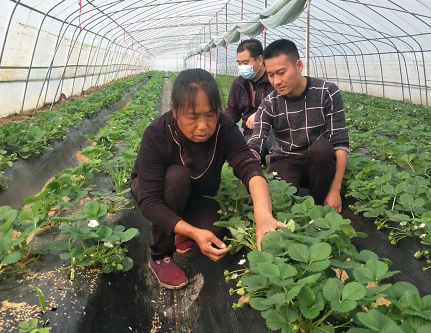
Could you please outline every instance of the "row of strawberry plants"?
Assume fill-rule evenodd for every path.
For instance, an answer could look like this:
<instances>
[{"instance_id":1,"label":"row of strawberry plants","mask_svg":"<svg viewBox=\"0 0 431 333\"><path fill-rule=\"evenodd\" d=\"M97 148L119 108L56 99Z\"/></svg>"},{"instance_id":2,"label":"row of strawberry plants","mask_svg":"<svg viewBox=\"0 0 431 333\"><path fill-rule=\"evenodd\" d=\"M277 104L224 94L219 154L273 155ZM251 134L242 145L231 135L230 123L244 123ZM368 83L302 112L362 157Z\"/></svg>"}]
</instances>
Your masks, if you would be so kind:
<instances>
[{"instance_id":1,"label":"row of strawberry plants","mask_svg":"<svg viewBox=\"0 0 431 333\"><path fill-rule=\"evenodd\" d=\"M366 217L375 218L376 229L390 229L389 240L394 246L401 240L408 237L419 238L423 248L415 253L416 258L426 257L428 265L424 270L428 269L431 265L429 257L431 249L431 156L429 152L430 147L428 138L431 133L423 124L429 121L429 108L408 103L398 102L380 98L344 93L348 124L351 134L353 152L365 151L374 158L365 157L360 154L350 154L345 177L346 196L355 198L356 202L350 206L356 214L362 213ZM395 136L398 130L399 135L392 139L380 133Z\"/></svg>"},{"instance_id":2,"label":"row of strawberry plants","mask_svg":"<svg viewBox=\"0 0 431 333\"><path fill-rule=\"evenodd\" d=\"M27 241L29 236L37 232L48 223L59 224L60 231L68 236L69 242L60 244L52 242L37 252L42 253L55 247L63 251L62 258L70 258L72 279L75 265L101 267L104 272L110 272L114 270L129 270L134 264L126 255L127 250L122 247L123 243L138 235L138 231L134 228L125 231L123 226L110 227L106 222L107 212L112 213L130 203L124 196L128 191L107 195L94 191L91 180L97 174L109 173L110 165L119 161L128 159L128 165L133 165L140 139L145 128L155 116L154 110L159 98L162 79L161 74L157 74L146 85L142 87L132 100L128 108L121 109L112 115L112 121L96 135L88 137L96 142L92 148L84 149L83 153L90 157L89 162L83 163L72 169L67 169L57 176L38 194L25 200L26 207L19 212L7 206L0 207L0 226L2 231L0 235L0 272L13 268L14 264L29 253ZM85 198L92 199L78 212L73 216L65 216L70 209L78 205ZM120 141L127 142L127 147L123 148ZM18 237L14 239L13 233L18 233ZM123 186L127 186L127 179L125 179ZM97 150L100 154L93 156Z\"/></svg>"},{"instance_id":3,"label":"row of strawberry plants","mask_svg":"<svg viewBox=\"0 0 431 333\"><path fill-rule=\"evenodd\" d=\"M244 247L251 251L238 263L241 267L232 271L225 271L226 282L236 284L230 291L244 297L254 309L260 311L270 330L279 330L283 333L300 332L326 333L330 332L367 333L377 332L394 333L423 333L431 331L431 318L428 313L431 308L431 296L421 297L416 287L406 282L386 283L386 279L399 273L389 270L390 260L379 258L375 253L365 250L358 252L351 242L351 238L367 236L356 232L350 224L350 220L345 219L332 208L315 205L312 197L299 197L295 195L296 189L270 175L267 178L273 204L273 212L277 219L286 223L286 228L265 234L262 244L262 251L257 251L254 220L250 198L245 188L235 176L230 168L223 168L223 180L216 199L221 205L221 220L216 225L228 228L231 233L229 248L233 254ZM244 302L233 303L233 308L242 307ZM382 303L382 297L390 302Z\"/></svg>"},{"instance_id":4,"label":"row of strawberry plants","mask_svg":"<svg viewBox=\"0 0 431 333\"><path fill-rule=\"evenodd\" d=\"M64 139L66 135L67 130L73 126L82 123L84 119L89 118L98 113L101 109L109 107L121 99L122 96L134 86L145 79L149 73L143 73L133 77L122 80L92 94L68 103L63 103L52 111L47 110L36 114L32 119L27 122L17 123L12 122L4 124L0 126L0 187L7 187L6 179L2 175L6 167L12 166L14 160L21 158L27 158L33 154L43 154L49 147L49 142L55 139Z\"/></svg>"}]
</instances>

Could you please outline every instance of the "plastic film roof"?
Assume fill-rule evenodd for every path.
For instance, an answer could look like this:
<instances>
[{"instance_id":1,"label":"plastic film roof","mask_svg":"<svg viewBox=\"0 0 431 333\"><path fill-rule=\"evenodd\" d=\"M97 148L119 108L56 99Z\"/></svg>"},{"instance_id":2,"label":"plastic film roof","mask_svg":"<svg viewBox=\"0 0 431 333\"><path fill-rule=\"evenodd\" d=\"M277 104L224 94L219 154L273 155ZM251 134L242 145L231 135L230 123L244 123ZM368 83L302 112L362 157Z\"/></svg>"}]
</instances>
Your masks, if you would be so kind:
<instances>
[{"instance_id":1,"label":"plastic film roof","mask_svg":"<svg viewBox=\"0 0 431 333\"><path fill-rule=\"evenodd\" d=\"M158 0L152 1L112 0L56 0L0 0L2 5L0 29L0 82L5 81L4 70L14 68L18 72L11 79L28 82L35 78L40 79L45 75L45 82L57 77L60 81L72 76L70 67L74 66L83 78L100 68L102 73L124 69L119 77L153 67L155 61L163 56L184 59L186 67L201 67L224 74L237 74L235 65L236 43L253 35L265 44L280 38L289 38L297 44L301 56L305 59L307 19L306 0ZM431 58L431 3L427 0L310 0L310 74L335 80L346 89L389 97L402 94L403 98L429 105L428 91L431 74L428 69ZM294 19L288 24L276 25L284 17L273 18L284 11ZM287 13L286 7L294 4L301 9L297 14ZM389 93L389 87L398 87L400 91ZM54 74L56 66L60 69Z\"/></svg>"}]
</instances>

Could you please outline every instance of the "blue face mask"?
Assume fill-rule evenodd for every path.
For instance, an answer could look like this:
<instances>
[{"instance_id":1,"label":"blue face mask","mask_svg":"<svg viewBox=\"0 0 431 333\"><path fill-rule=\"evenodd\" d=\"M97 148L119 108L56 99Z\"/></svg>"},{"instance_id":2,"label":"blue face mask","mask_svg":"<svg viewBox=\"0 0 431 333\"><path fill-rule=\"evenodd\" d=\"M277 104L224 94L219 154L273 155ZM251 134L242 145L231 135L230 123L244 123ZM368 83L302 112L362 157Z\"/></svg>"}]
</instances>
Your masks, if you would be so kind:
<instances>
[{"instance_id":1,"label":"blue face mask","mask_svg":"<svg viewBox=\"0 0 431 333\"><path fill-rule=\"evenodd\" d=\"M254 78L256 75L258 73L253 71L253 66L257 60L256 58L256 61L251 65L242 65L238 66L239 72L240 75L246 80L250 80Z\"/></svg>"}]
</instances>

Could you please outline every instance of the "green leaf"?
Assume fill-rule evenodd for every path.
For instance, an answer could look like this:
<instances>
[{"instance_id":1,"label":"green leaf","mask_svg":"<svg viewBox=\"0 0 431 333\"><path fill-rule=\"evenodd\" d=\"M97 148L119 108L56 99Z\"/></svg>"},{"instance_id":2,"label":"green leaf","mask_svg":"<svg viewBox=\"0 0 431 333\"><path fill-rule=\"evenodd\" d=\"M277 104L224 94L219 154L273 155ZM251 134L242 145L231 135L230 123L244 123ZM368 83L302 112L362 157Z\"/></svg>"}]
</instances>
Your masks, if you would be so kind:
<instances>
[{"instance_id":1,"label":"green leaf","mask_svg":"<svg viewBox=\"0 0 431 333\"><path fill-rule=\"evenodd\" d=\"M372 271L367 267L358 267L353 270L353 274L356 280L361 283L363 284L367 284L370 282L374 282L374 276Z\"/></svg>"},{"instance_id":2,"label":"green leaf","mask_svg":"<svg viewBox=\"0 0 431 333\"><path fill-rule=\"evenodd\" d=\"M418 290L415 286L411 284L406 282L400 281L401 282L397 282L389 288L386 292L388 300L392 302L399 302L404 296L406 292L411 292L419 294Z\"/></svg>"},{"instance_id":3,"label":"green leaf","mask_svg":"<svg viewBox=\"0 0 431 333\"><path fill-rule=\"evenodd\" d=\"M311 246L308 251L310 253L308 254L309 258L308 261L310 264L316 261L320 261L325 260L330 256L331 252L332 249L330 244L326 243L318 243Z\"/></svg>"},{"instance_id":4,"label":"green leaf","mask_svg":"<svg viewBox=\"0 0 431 333\"><path fill-rule=\"evenodd\" d=\"M298 300L300 304L303 304L307 306L311 306L314 302L316 297L315 294L311 288L307 286L304 286L298 296Z\"/></svg>"},{"instance_id":5,"label":"green leaf","mask_svg":"<svg viewBox=\"0 0 431 333\"><path fill-rule=\"evenodd\" d=\"M103 242L109 242L116 241L120 241L120 237L116 235L112 235L104 238L100 240ZM97 237L99 237L97 233L96 236Z\"/></svg>"},{"instance_id":6,"label":"green leaf","mask_svg":"<svg viewBox=\"0 0 431 333\"><path fill-rule=\"evenodd\" d=\"M287 292L286 297L286 302L288 302L292 300L292 299L296 297L303 287L303 285L298 285L300 286L295 286L293 287Z\"/></svg>"},{"instance_id":7,"label":"green leaf","mask_svg":"<svg viewBox=\"0 0 431 333\"><path fill-rule=\"evenodd\" d=\"M101 225L98 230L97 233L101 239L109 237L112 235L112 230L109 226L103 225Z\"/></svg>"},{"instance_id":8,"label":"green leaf","mask_svg":"<svg viewBox=\"0 0 431 333\"><path fill-rule=\"evenodd\" d=\"M385 333L405 333L395 322L388 318L377 310L372 309L367 313L358 313L357 316L361 323L368 328L378 332Z\"/></svg>"},{"instance_id":9,"label":"green leaf","mask_svg":"<svg viewBox=\"0 0 431 333\"><path fill-rule=\"evenodd\" d=\"M357 282L351 282L344 286L343 290L342 291L342 299L345 300L352 300L356 301L361 299L365 297L366 293L366 291L365 287L361 284Z\"/></svg>"},{"instance_id":10,"label":"green leaf","mask_svg":"<svg viewBox=\"0 0 431 333\"><path fill-rule=\"evenodd\" d=\"M283 264L278 264L278 269L279 267L280 274L279 278L282 280L295 276L297 273L297 269L293 266L288 264L282 263Z\"/></svg>"},{"instance_id":11,"label":"green leaf","mask_svg":"<svg viewBox=\"0 0 431 333\"><path fill-rule=\"evenodd\" d=\"M2 263L7 264L13 264L19 261L21 258L22 257L21 253L17 252L13 252L9 254L3 259Z\"/></svg>"},{"instance_id":12,"label":"green leaf","mask_svg":"<svg viewBox=\"0 0 431 333\"><path fill-rule=\"evenodd\" d=\"M332 278L328 279L323 288L323 294L325 298L329 301L338 302L341 300L341 296L343 288L343 283L337 278Z\"/></svg>"},{"instance_id":13,"label":"green leaf","mask_svg":"<svg viewBox=\"0 0 431 333\"><path fill-rule=\"evenodd\" d=\"M322 294L319 292L315 294L312 289L305 285L298 295L298 300L300 305L300 309L303 316L308 319L313 319L317 317L324 308L325 304Z\"/></svg>"},{"instance_id":14,"label":"green leaf","mask_svg":"<svg viewBox=\"0 0 431 333\"><path fill-rule=\"evenodd\" d=\"M247 274L242 276L241 280L244 285L248 287L248 289L247 287L248 292L252 293L258 290L266 288L268 285L268 278L264 277L265 276L257 275Z\"/></svg>"},{"instance_id":15,"label":"green leaf","mask_svg":"<svg viewBox=\"0 0 431 333\"><path fill-rule=\"evenodd\" d=\"M125 272L128 271L133 268L134 264L133 260L129 257L125 257L122 263L123 269L121 270Z\"/></svg>"},{"instance_id":16,"label":"green leaf","mask_svg":"<svg viewBox=\"0 0 431 333\"><path fill-rule=\"evenodd\" d=\"M314 283L320 278L321 274L322 273L317 273L319 274L314 274L298 280L296 283L298 285L312 284Z\"/></svg>"},{"instance_id":17,"label":"green leaf","mask_svg":"<svg viewBox=\"0 0 431 333\"><path fill-rule=\"evenodd\" d=\"M286 295L283 291L283 293L279 293L272 295L268 297L263 301L260 303L263 305L271 305L269 306L275 305L279 306L286 303L289 300L286 300Z\"/></svg>"},{"instance_id":18,"label":"green leaf","mask_svg":"<svg viewBox=\"0 0 431 333\"><path fill-rule=\"evenodd\" d=\"M301 263L301 267L305 270L312 272L316 272L324 270L328 267L330 266L330 261L329 259L325 259L327 260L318 261L308 264Z\"/></svg>"},{"instance_id":19,"label":"green leaf","mask_svg":"<svg viewBox=\"0 0 431 333\"><path fill-rule=\"evenodd\" d=\"M301 262L306 263L308 263L309 254L307 246L302 244L292 244L289 249L288 253L291 259Z\"/></svg>"},{"instance_id":20,"label":"green leaf","mask_svg":"<svg viewBox=\"0 0 431 333\"><path fill-rule=\"evenodd\" d=\"M356 308L357 304L357 302L352 300L344 300L342 301L331 301L330 304L332 309L337 312L344 313L349 312Z\"/></svg>"},{"instance_id":21,"label":"green leaf","mask_svg":"<svg viewBox=\"0 0 431 333\"><path fill-rule=\"evenodd\" d=\"M140 233L139 233L138 229L134 228L130 228L121 234L121 243L127 242L128 241L135 237L139 236Z\"/></svg>"},{"instance_id":22,"label":"green leaf","mask_svg":"<svg viewBox=\"0 0 431 333\"><path fill-rule=\"evenodd\" d=\"M13 209L9 206L4 206L0 207L0 227L2 227L2 232L7 232L7 230L12 224L16 219L18 216L18 211L14 209Z\"/></svg>"},{"instance_id":23,"label":"green leaf","mask_svg":"<svg viewBox=\"0 0 431 333\"><path fill-rule=\"evenodd\" d=\"M260 298L256 297L258 298L252 298L250 301L250 306L255 309L260 311L269 309L272 306L267 304L261 303L267 300L267 298Z\"/></svg>"},{"instance_id":24,"label":"green leaf","mask_svg":"<svg viewBox=\"0 0 431 333\"><path fill-rule=\"evenodd\" d=\"M296 231L295 230L295 223L293 219L290 219L288 223L287 224L288 229L292 232Z\"/></svg>"},{"instance_id":25,"label":"green leaf","mask_svg":"<svg viewBox=\"0 0 431 333\"><path fill-rule=\"evenodd\" d=\"M280 271L277 265L268 263L261 263L257 265L258 273L265 277L273 277L278 278L280 275Z\"/></svg>"},{"instance_id":26,"label":"green leaf","mask_svg":"<svg viewBox=\"0 0 431 333\"><path fill-rule=\"evenodd\" d=\"M335 329L331 326L327 325L322 325L324 326L318 327L313 329L311 333L335 333Z\"/></svg>"},{"instance_id":27,"label":"green leaf","mask_svg":"<svg viewBox=\"0 0 431 333\"><path fill-rule=\"evenodd\" d=\"M379 281L382 279L387 272L388 270L388 265L380 261L376 260L370 260L366 262L366 267L368 267L370 269L374 276L374 281L378 282Z\"/></svg>"},{"instance_id":28,"label":"green leaf","mask_svg":"<svg viewBox=\"0 0 431 333\"><path fill-rule=\"evenodd\" d=\"M70 252L63 252L60 254L60 258L63 260L71 259L70 258Z\"/></svg>"},{"instance_id":29,"label":"green leaf","mask_svg":"<svg viewBox=\"0 0 431 333\"><path fill-rule=\"evenodd\" d=\"M416 333L427 333L431 332L431 324L426 324L428 325L422 326L418 329Z\"/></svg>"},{"instance_id":30,"label":"green leaf","mask_svg":"<svg viewBox=\"0 0 431 333\"><path fill-rule=\"evenodd\" d=\"M269 329L274 330L284 329L286 330L290 328L288 317L287 313L289 313L287 309L283 311L283 309L277 310L271 309L266 311L265 317L267 326Z\"/></svg>"},{"instance_id":31,"label":"green leaf","mask_svg":"<svg viewBox=\"0 0 431 333\"><path fill-rule=\"evenodd\" d=\"M367 250L362 250L357 257L359 259L365 262L366 262L370 260L379 260L379 259L378 255L371 251Z\"/></svg>"},{"instance_id":32,"label":"green leaf","mask_svg":"<svg viewBox=\"0 0 431 333\"><path fill-rule=\"evenodd\" d=\"M265 252L259 251L252 251L247 254L247 258L251 266L252 265L256 265L262 263L273 263L274 261L274 256L271 254Z\"/></svg>"},{"instance_id":33,"label":"green leaf","mask_svg":"<svg viewBox=\"0 0 431 333\"><path fill-rule=\"evenodd\" d=\"M85 213L87 218L96 218L98 214L100 206L100 204L96 201L92 201L90 202L89 202L85 205L84 210Z\"/></svg>"},{"instance_id":34,"label":"green leaf","mask_svg":"<svg viewBox=\"0 0 431 333\"><path fill-rule=\"evenodd\" d=\"M20 322L18 325L20 328L25 329L29 329L30 327L30 325L28 321L22 321L24 322Z\"/></svg>"}]
</instances>

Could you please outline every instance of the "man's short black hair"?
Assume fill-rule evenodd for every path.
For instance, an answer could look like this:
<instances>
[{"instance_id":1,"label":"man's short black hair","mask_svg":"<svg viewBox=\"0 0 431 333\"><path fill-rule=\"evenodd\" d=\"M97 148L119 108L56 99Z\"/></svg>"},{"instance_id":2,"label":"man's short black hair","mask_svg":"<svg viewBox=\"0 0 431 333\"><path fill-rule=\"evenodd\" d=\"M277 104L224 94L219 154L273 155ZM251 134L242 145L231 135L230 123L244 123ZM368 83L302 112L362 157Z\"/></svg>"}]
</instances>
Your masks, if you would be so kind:
<instances>
[{"instance_id":1,"label":"man's short black hair","mask_svg":"<svg viewBox=\"0 0 431 333\"><path fill-rule=\"evenodd\" d=\"M248 50L249 51L251 56L256 60L259 56L263 54L263 49L262 45L260 41L256 39L250 39L246 40L243 40L238 46L237 50L237 54L246 50Z\"/></svg>"},{"instance_id":2,"label":"man's short black hair","mask_svg":"<svg viewBox=\"0 0 431 333\"><path fill-rule=\"evenodd\" d=\"M294 42L285 39L281 39L273 42L266 47L263 53L263 61L272 58L276 57L282 54L288 55L289 59L295 62L300 59L298 50Z\"/></svg>"}]
</instances>

